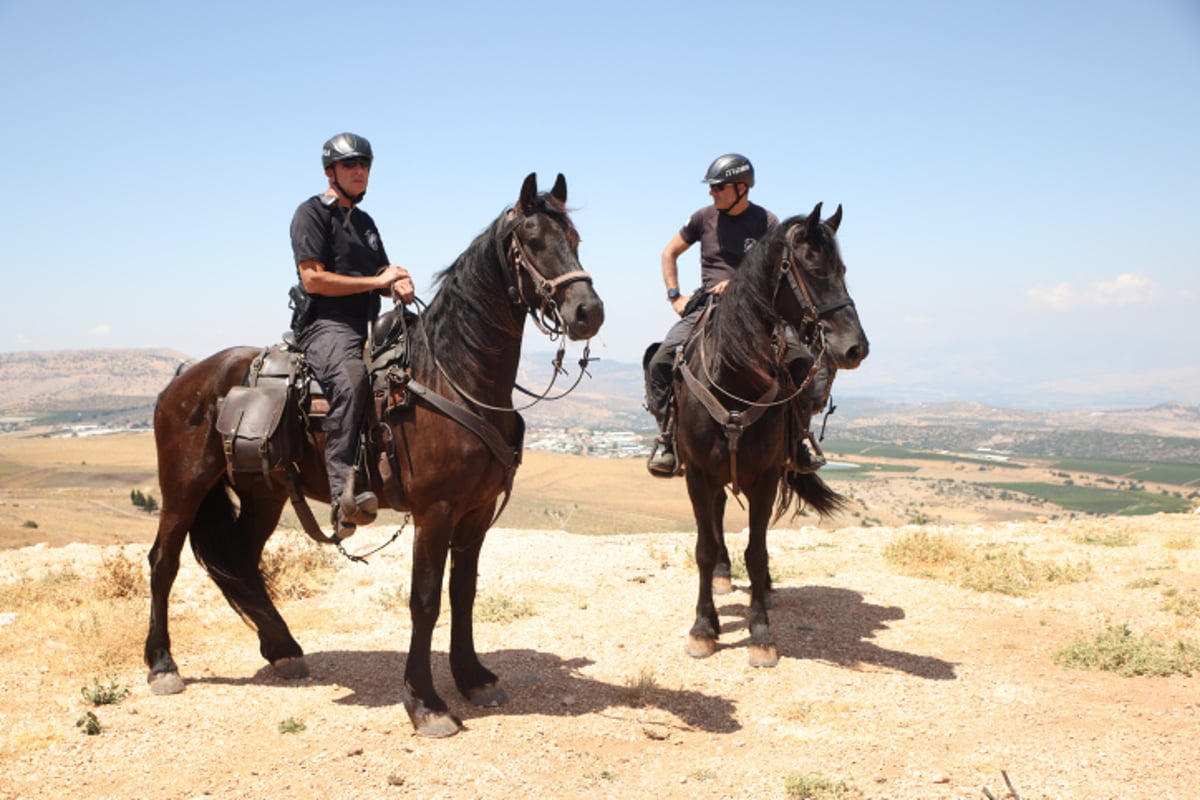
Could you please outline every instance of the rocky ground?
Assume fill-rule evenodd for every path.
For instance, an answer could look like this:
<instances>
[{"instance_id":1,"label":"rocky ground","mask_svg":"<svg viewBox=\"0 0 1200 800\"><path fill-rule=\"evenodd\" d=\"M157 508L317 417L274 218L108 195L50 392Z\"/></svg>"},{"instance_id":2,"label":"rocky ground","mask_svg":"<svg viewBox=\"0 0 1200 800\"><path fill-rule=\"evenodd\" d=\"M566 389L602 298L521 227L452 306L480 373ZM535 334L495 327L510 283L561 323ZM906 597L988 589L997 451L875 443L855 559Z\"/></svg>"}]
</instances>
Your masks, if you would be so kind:
<instances>
[{"instance_id":1,"label":"rocky ground","mask_svg":"<svg viewBox=\"0 0 1200 800\"><path fill-rule=\"evenodd\" d=\"M139 661L147 611L146 598L33 607L19 601L53 580L96 581L120 554L143 565L146 545L46 544L0 551L0 741L0 798L450 797L780 798L805 796L799 787L829 787L816 797L957 798L1006 797L1005 771L1021 798L1192 798L1200 785L1200 687L1195 676L1133 677L1057 666L1051 654L1116 624L1165 642L1200 639L1196 621L1176 599L1200 596L1200 539L1194 514L1151 517L893 527L800 528L772 531L773 624L782 660L771 670L747 665L745 580L721 599L722 644L711 659L692 660L683 651L697 589L688 533L600 536L508 529L492 531L483 553L475 639L484 661L500 675L511 700L501 709L473 709L455 691L446 660L448 623L439 624L434 641L437 686L466 727L451 739L427 740L413 734L399 698L407 644L408 538L360 566L339 559L309 572L281 609L307 653L311 678L281 681L261 659L253 633L238 620L188 553L172 596L173 648L187 686L180 696L153 696ZM1023 596L975 591L948 580L903 574L884 558L884 548L916 530L951 536L973 548L1017 547L1033 560L1090 567L1085 581L1040 587ZM109 679L132 690L119 704L92 707L79 689ZM360 532L355 546L381 542L391 533L377 526ZM76 724L90 710L102 729L86 736Z\"/></svg>"}]
</instances>

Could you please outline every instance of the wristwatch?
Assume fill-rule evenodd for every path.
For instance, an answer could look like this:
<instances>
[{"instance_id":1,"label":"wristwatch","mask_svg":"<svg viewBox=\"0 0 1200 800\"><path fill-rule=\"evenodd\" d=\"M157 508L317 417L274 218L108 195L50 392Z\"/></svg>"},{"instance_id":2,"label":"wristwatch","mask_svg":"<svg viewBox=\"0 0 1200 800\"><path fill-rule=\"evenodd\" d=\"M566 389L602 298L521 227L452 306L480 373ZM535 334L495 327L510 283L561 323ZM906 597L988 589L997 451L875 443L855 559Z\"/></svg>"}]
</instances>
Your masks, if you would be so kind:
<instances>
[{"instance_id":1,"label":"wristwatch","mask_svg":"<svg viewBox=\"0 0 1200 800\"><path fill-rule=\"evenodd\" d=\"M681 296L680 290L677 288L669 288L666 293L667 299L671 301L675 300Z\"/></svg>"}]
</instances>

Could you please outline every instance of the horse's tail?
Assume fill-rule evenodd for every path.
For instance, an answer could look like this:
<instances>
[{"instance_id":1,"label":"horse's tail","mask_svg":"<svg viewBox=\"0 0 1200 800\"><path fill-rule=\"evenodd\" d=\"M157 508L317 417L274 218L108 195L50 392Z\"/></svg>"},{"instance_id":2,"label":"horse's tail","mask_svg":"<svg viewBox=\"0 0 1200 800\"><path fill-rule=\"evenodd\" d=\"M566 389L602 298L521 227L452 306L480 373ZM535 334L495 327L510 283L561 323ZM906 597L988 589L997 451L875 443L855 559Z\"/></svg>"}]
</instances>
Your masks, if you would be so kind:
<instances>
[{"instance_id":1,"label":"horse's tail","mask_svg":"<svg viewBox=\"0 0 1200 800\"><path fill-rule=\"evenodd\" d=\"M849 498L834 491L816 473L802 474L785 471L780 483L779 500L775 517L777 521L796 500L792 516L794 518L806 506L816 511L820 517L824 518L844 510L849 503Z\"/></svg>"},{"instance_id":2,"label":"horse's tail","mask_svg":"<svg viewBox=\"0 0 1200 800\"><path fill-rule=\"evenodd\" d=\"M259 567L262 545L255 536L246 535L241 525L253 511L245 507L245 499L240 512L234 508L227 480L221 479L209 492L202 502L192 525L190 539L194 555L220 589L230 606L253 628L247 610L258 605L265 589L265 582Z\"/></svg>"}]
</instances>

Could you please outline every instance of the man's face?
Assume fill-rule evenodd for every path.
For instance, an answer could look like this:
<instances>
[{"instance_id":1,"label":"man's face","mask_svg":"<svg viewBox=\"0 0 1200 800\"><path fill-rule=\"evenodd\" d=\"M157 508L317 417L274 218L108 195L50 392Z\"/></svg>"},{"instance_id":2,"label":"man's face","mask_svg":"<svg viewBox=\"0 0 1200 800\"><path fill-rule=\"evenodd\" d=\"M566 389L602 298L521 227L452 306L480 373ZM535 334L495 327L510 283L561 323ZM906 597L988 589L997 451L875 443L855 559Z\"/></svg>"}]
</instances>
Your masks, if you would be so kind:
<instances>
[{"instance_id":1,"label":"man's face","mask_svg":"<svg viewBox=\"0 0 1200 800\"><path fill-rule=\"evenodd\" d=\"M733 184L724 183L710 184L709 192L715 207L721 211L728 211L737 201L738 197Z\"/></svg>"},{"instance_id":2,"label":"man's face","mask_svg":"<svg viewBox=\"0 0 1200 800\"><path fill-rule=\"evenodd\" d=\"M350 158L335 163L332 167L336 181L348 195L355 196L365 192L368 184L370 171L370 162L364 158Z\"/></svg>"}]
</instances>

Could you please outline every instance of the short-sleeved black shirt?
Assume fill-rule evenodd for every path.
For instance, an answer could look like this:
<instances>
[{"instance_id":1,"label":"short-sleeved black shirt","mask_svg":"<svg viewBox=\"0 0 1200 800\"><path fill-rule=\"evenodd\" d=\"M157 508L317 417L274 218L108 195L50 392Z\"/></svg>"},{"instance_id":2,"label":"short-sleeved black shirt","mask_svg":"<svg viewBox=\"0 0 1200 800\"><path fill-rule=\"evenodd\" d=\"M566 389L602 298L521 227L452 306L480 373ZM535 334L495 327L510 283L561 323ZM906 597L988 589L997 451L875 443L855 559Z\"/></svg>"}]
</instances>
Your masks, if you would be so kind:
<instances>
[{"instance_id":1,"label":"short-sleeved black shirt","mask_svg":"<svg viewBox=\"0 0 1200 800\"><path fill-rule=\"evenodd\" d=\"M297 208L291 224L291 240L296 265L305 260L313 260L322 264L325 269L339 274L357 276L372 276L389 263L383 244L373 219L357 207L346 209L334 203L326 205L321 194L308 199ZM313 295L315 319L334 319L365 329L366 322L377 313L378 299L372 291L339 297Z\"/></svg>"},{"instance_id":2,"label":"short-sleeved black shirt","mask_svg":"<svg viewBox=\"0 0 1200 800\"><path fill-rule=\"evenodd\" d=\"M678 233L688 246L698 241L701 245L700 257L702 285L709 291L717 284L732 277L744 256L767 232L778 224L778 219L773 213L752 202L745 211L737 215L722 214L712 205L706 206L693 214Z\"/></svg>"}]
</instances>

